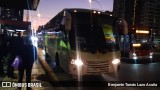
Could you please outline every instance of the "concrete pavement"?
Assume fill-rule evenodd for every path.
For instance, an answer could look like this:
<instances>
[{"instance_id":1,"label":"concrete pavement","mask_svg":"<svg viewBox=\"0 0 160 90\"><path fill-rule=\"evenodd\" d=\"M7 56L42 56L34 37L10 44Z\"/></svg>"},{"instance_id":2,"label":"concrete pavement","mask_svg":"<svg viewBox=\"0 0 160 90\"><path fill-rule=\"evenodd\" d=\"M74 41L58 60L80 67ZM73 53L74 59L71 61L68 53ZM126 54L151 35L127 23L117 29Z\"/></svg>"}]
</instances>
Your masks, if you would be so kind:
<instances>
[{"instance_id":1,"label":"concrete pavement","mask_svg":"<svg viewBox=\"0 0 160 90\"><path fill-rule=\"evenodd\" d=\"M32 78L31 76L32 80L31 78L32 83L41 83L42 85L42 87L34 87L31 89L36 90L55 90L52 86L48 81L50 81L50 79L44 70L50 71L48 70L53 71L45 66L47 65L40 65L46 62L44 62L46 60L42 58L44 58L42 54L41 56L41 53L38 48L38 57L39 57L37 61L35 61L33 66L32 73ZM18 70L16 69L15 68L14 73L16 77L15 79L9 78L7 76L3 77L0 77L0 82L10 82L13 84L15 82L17 82L18 78ZM1 83L0 88L0 90L15 90L18 88L16 87L2 87L2 83ZM22 90L26 90L25 86L24 88L23 86ZM24 75L24 80L22 81L25 81L25 77ZM46 68L48 69L44 69L44 67ZM43 60L43 63L42 61Z\"/></svg>"}]
</instances>

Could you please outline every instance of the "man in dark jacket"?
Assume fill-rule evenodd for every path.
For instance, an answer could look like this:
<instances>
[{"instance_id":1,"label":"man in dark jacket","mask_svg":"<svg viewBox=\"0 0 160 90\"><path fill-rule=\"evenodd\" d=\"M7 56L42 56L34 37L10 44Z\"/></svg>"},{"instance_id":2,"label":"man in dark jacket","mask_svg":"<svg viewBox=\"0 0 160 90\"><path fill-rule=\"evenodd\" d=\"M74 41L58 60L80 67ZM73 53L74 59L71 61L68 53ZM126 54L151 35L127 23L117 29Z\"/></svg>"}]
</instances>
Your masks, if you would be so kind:
<instances>
[{"instance_id":1,"label":"man in dark jacket","mask_svg":"<svg viewBox=\"0 0 160 90\"><path fill-rule=\"evenodd\" d=\"M4 35L0 34L0 73L1 71L0 76L3 76L4 74L3 65L4 61L3 63L4 51L4 47L3 49L4 45L3 36Z\"/></svg>"},{"instance_id":2,"label":"man in dark jacket","mask_svg":"<svg viewBox=\"0 0 160 90\"><path fill-rule=\"evenodd\" d=\"M18 32L18 36L17 37L11 36L13 37L10 37L9 41L8 50L8 54L10 54L10 59L9 57L8 61L7 65L8 63L7 67L8 65L7 70L7 76L11 78L15 78L14 73L14 67L10 64L12 64L14 60L17 55L21 57L23 55L21 55L23 51L21 50L23 50L24 42L22 35L22 32Z\"/></svg>"},{"instance_id":3,"label":"man in dark jacket","mask_svg":"<svg viewBox=\"0 0 160 90\"><path fill-rule=\"evenodd\" d=\"M7 35L6 30L4 34L0 34L0 76L4 76L5 75L4 71L3 67L4 68L5 59L4 61L4 59L7 55L7 37L8 39Z\"/></svg>"},{"instance_id":4,"label":"man in dark jacket","mask_svg":"<svg viewBox=\"0 0 160 90\"><path fill-rule=\"evenodd\" d=\"M21 56L22 60L22 64L20 64L19 69L18 67L19 73L18 82L21 83L22 83L24 72L25 69L26 71L26 82L29 83L31 82L31 76L33 64L36 59L37 61L37 50L35 46L33 44L32 46L32 41L28 38L25 43L23 48L22 57ZM30 90L29 86L28 88L27 86L27 90ZM21 88L18 89L21 90Z\"/></svg>"},{"instance_id":5,"label":"man in dark jacket","mask_svg":"<svg viewBox=\"0 0 160 90\"><path fill-rule=\"evenodd\" d=\"M13 35L11 38L10 36L9 42L8 49L9 47L8 51L9 49L10 58L8 60L7 75L8 77L15 78L14 73L14 66L13 68L11 64L13 63L13 62L16 56L16 51L15 53L16 49L16 47L15 49L17 42L16 44L15 38Z\"/></svg>"}]
</instances>

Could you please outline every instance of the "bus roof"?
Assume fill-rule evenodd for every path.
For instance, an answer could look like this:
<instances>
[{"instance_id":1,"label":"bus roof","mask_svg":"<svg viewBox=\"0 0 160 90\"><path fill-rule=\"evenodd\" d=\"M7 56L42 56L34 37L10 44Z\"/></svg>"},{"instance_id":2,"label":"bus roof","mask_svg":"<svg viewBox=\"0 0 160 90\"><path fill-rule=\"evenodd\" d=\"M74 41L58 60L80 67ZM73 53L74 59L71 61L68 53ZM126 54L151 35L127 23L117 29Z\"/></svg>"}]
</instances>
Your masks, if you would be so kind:
<instances>
[{"instance_id":1,"label":"bus roof","mask_svg":"<svg viewBox=\"0 0 160 90\"><path fill-rule=\"evenodd\" d=\"M104 12L100 10L92 9L79 8L66 8L61 11L64 12L62 11L73 12L75 11L78 12L83 12L90 13L90 11L96 11L102 13L100 14L111 15L108 13Z\"/></svg>"},{"instance_id":2,"label":"bus roof","mask_svg":"<svg viewBox=\"0 0 160 90\"><path fill-rule=\"evenodd\" d=\"M92 10L94 13L94 11L101 15L105 15L106 17L107 19L108 17L108 21L114 22L114 21L118 20L118 19L110 15L109 13L100 11L98 10L91 9L77 8L66 8L61 11L56 15L48 22L46 23L44 29L46 29L46 28L54 26L55 25L50 23L58 22L54 19L58 18L63 17L65 11L71 14L71 15L76 12L77 13L86 13L90 14ZM99 12L101 13L98 13Z\"/></svg>"}]
</instances>

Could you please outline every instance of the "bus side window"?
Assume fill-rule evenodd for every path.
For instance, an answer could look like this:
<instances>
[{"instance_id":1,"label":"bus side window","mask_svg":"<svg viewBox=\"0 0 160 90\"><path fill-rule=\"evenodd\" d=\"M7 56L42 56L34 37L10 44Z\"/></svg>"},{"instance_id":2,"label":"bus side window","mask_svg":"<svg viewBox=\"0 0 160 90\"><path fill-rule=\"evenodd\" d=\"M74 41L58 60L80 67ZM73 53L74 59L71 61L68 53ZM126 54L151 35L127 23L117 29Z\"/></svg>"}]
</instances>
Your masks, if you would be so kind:
<instances>
[{"instance_id":1,"label":"bus side window","mask_svg":"<svg viewBox=\"0 0 160 90\"><path fill-rule=\"evenodd\" d=\"M64 31L59 31L58 36L60 40L60 46L64 46L62 47L67 48L67 41L68 43L67 38L67 33L63 32Z\"/></svg>"}]
</instances>

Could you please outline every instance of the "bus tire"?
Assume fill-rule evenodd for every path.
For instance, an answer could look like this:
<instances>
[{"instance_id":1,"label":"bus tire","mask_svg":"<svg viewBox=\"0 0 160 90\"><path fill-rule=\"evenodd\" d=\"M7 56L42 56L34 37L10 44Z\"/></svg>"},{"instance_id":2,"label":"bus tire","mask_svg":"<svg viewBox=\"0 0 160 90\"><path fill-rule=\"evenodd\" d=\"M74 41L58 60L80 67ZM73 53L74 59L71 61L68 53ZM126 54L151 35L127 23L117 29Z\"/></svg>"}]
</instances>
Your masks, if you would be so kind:
<instances>
[{"instance_id":1,"label":"bus tire","mask_svg":"<svg viewBox=\"0 0 160 90\"><path fill-rule=\"evenodd\" d=\"M117 70L118 72L120 69L120 65L118 65Z\"/></svg>"},{"instance_id":2,"label":"bus tire","mask_svg":"<svg viewBox=\"0 0 160 90\"><path fill-rule=\"evenodd\" d=\"M45 55L46 60L51 60L51 58L47 52Z\"/></svg>"},{"instance_id":3,"label":"bus tire","mask_svg":"<svg viewBox=\"0 0 160 90\"><path fill-rule=\"evenodd\" d=\"M58 71L62 71L60 67L59 59L59 55L60 54L56 53L55 58L56 68Z\"/></svg>"}]
</instances>

